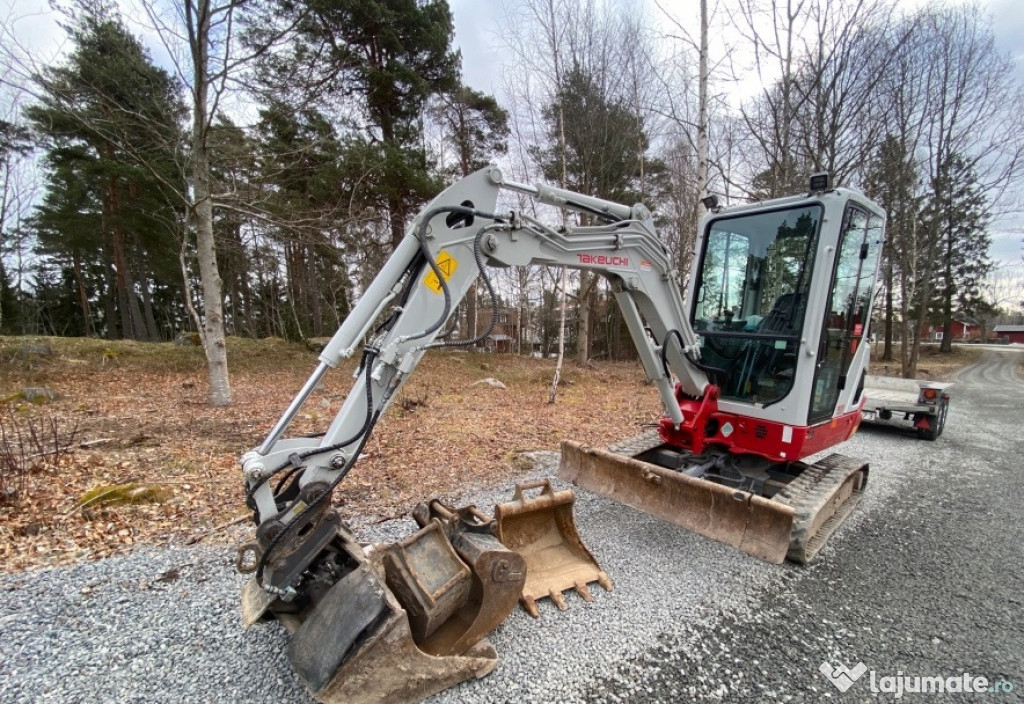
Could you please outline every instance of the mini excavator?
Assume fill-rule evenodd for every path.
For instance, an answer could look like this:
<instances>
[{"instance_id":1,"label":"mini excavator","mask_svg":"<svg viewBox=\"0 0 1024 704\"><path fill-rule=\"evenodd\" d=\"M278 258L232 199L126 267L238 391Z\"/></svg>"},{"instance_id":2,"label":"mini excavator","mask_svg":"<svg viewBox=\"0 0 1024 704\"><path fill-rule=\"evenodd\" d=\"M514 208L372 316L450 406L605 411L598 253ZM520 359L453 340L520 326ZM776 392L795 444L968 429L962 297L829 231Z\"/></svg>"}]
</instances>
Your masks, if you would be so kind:
<instances>
[{"instance_id":1,"label":"mini excavator","mask_svg":"<svg viewBox=\"0 0 1024 704\"><path fill-rule=\"evenodd\" d=\"M869 475L866 463L826 451L849 438L859 425L869 348L866 343L884 234L885 212L857 191L833 187L827 174L814 175L807 193L728 208L712 205L701 225L685 299L669 253L658 237L651 212L644 205L624 205L554 187L512 182L493 165L458 181L429 202L319 357L319 364L260 447L242 456L247 503L254 513L255 539L239 551L239 569L253 574L243 591L244 622L276 618L292 632L287 655L313 696L324 702L411 702L494 668L497 656L487 637L523 596L530 571L515 529L498 525L503 515L528 515L530 510L499 510L493 519L472 506L458 509L430 500L413 511L420 530L398 544L360 545L331 503L332 492L354 467L374 427L427 350L476 344L489 330L472 340L451 339L444 329L464 296L480 278L495 314L498 302L487 268L545 264L587 270L607 278L646 373L665 409L654 430L606 449L563 441L559 478L776 563L810 561L859 500ZM285 431L326 373L357 352L360 360L351 391L324 435L285 438ZM521 210L498 211L502 190L578 215L583 224L551 225ZM558 530L562 554L584 555L563 498ZM607 576L595 568L587 578L570 577L557 590L595 580L610 589ZM553 516L556 493L548 483L539 497Z\"/></svg>"}]
</instances>

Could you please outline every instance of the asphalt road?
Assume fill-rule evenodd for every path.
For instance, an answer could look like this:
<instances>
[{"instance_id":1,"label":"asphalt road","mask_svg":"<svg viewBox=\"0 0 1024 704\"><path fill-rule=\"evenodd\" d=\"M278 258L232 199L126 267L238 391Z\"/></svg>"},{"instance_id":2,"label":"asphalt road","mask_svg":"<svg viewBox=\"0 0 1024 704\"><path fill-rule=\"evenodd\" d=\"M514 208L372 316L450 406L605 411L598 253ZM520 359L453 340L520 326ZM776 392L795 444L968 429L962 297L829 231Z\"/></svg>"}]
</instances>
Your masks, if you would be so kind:
<instances>
[{"instance_id":1,"label":"asphalt road","mask_svg":"<svg viewBox=\"0 0 1024 704\"><path fill-rule=\"evenodd\" d=\"M980 363L959 374L945 434L933 443L893 429L865 426L842 451L869 459L872 477L858 517L845 526L813 566L779 568L778 577L756 593L746 593L742 608L715 605L684 629L673 628L643 655L619 666L617 673L594 686L588 700L765 702L770 701L1024 701L1024 388L1024 381L1013 371L1024 355L1016 350L988 350ZM823 663L852 669L844 694L819 670ZM629 690L642 696L630 696L615 682L630 682ZM942 692L935 680L921 681L917 677L942 677ZM883 485L879 496L870 496L875 485ZM969 675L969 694L964 690L964 673ZM906 691L922 686L927 694Z\"/></svg>"}]
</instances>

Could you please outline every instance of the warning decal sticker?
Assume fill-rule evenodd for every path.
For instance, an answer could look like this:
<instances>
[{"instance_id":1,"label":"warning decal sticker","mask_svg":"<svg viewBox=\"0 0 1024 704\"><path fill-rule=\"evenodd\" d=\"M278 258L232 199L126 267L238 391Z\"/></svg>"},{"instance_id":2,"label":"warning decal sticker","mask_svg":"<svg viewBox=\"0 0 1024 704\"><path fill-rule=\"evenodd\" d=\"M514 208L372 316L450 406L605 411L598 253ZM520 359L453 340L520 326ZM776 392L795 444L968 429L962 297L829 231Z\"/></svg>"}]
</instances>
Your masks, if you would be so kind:
<instances>
[{"instance_id":1,"label":"warning decal sticker","mask_svg":"<svg viewBox=\"0 0 1024 704\"><path fill-rule=\"evenodd\" d=\"M457 261L453 258L445 250L441 250L436 261L439 269L446 282L450 280L458 265ZM428 271L423 283L430 289L438 294L442 294L442 290L440 282L433 270L428 267Z\"/></svg>"}]
</instances>

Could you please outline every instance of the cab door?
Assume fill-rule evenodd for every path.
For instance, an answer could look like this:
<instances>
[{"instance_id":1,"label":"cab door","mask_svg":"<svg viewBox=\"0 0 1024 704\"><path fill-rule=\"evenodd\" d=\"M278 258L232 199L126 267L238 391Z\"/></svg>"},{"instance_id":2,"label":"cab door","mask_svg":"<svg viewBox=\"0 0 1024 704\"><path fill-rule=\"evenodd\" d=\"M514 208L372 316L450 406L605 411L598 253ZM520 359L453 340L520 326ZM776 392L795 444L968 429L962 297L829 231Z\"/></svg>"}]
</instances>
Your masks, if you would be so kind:
<instances>
[{"instance_id":1,"label":"cab door","mask_svg":"<svg viewBox=\"0 0 1024 704\"><path fill-rule=\"evenodd\" d=\"M867 334L870 313L882 243L882 218L850 202L844 214L842 233L836 255L818 350L813 390L808 419L809 426L833 418L840 393L848 384L858 382L848 378L854 353Z\"/></svg>"}]
</instances>

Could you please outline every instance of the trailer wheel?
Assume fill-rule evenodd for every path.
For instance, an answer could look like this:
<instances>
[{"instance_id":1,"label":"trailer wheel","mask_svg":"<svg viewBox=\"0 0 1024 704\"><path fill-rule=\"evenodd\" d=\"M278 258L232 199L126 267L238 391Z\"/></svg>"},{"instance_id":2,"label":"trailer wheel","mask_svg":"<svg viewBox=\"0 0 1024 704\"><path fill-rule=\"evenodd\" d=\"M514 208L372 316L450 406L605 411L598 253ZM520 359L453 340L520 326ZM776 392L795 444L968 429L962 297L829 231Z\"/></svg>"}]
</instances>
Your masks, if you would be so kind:
<instances>
[{"instance_id":1,"label":"trailer wheel","mask_svg":"<svg viewBox=\"0 0 1024 704\"><path fill-rule=\"evenodd\" d=\"M939 416L936 414L924 414L924 416L927 420L930 427L926 428L917 428L918 437L925 440L932 441L936 440L940 431L938 426L939 422Z\"/></svg>"},{"instance_id":2,"label":"trailer wheel","mask_svg":"<svg viewBox=\"0 0 1024 704\"><path fill-rule=\"evenodd\" d=\"M926 417L930 426L929 428L917 428L918 437L925 440L934 441L942 434L948 410L949 397L942 397L940 402L937 414L927 414Z\"/></svg>"}]
</instances>

